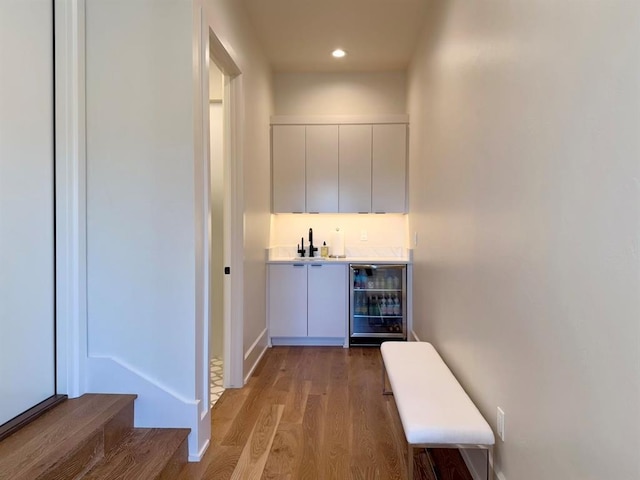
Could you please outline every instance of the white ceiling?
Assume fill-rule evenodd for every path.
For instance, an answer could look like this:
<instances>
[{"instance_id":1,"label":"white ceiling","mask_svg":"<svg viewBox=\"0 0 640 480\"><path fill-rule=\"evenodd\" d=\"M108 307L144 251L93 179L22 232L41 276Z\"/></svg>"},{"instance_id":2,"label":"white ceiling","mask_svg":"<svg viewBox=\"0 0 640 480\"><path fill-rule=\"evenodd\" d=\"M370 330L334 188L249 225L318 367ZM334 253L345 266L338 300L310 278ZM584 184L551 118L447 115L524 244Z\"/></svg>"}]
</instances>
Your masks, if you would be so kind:
<instances>
[{"instance_id":1,"label":"white ceiling","mask_svg":"<svg viewBox=\"0 0 640 480\"><path fill-rule=\"evenodd\" d=\"M303 72L380 71L406 69L409 63L426 17L428 0L244 0L258 37L275 72ZM342 59L334 59L330 52L337 47L347 50L347 56Z\"/></svg>"}]
</instances>

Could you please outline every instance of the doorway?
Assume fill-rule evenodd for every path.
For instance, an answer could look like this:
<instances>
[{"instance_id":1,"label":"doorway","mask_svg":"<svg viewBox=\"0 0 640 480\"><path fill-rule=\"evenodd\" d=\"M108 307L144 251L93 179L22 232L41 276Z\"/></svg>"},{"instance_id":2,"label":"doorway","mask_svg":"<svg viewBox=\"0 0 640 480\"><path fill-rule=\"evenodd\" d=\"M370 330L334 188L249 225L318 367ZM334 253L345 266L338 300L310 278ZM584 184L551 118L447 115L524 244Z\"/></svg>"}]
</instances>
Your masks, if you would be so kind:
<instances>
[{"instance_id":1,"label":"doorway","mask_svg":"<svg viewBox=\"0 0 640 480\"><path fill-rule=\"evenodd\" d=\"M241 123L242 97L242 76L238 67L211 29L207 27L205 31L207 38L204 58L203 81L206 103L204 114L205 137L207 141L205 148L209 162L205 170L208 176L207 194L208 226L207 236L208 294L207 351L207 381L210 404L221 394L224 388L239 388L244 385L242 335L243 319L242 315L243 237Z\"/></svg>"},{"instance_id":2,"label":"doorway","mask_svg":"<svg viewBox=\"0 0 640 480\"><path fill-rule=\"evenodd\" d=\"M225 199L224 136L224 94L225 76L212 60L209 69L209 121L210 199L209 234L210 284L209 348L210 396L210 404L212 408L225 390L224 367L225 335L224 320L225 310L224 306L225 288L224 268L225 250Z\"/></svg>"}]
</instances>

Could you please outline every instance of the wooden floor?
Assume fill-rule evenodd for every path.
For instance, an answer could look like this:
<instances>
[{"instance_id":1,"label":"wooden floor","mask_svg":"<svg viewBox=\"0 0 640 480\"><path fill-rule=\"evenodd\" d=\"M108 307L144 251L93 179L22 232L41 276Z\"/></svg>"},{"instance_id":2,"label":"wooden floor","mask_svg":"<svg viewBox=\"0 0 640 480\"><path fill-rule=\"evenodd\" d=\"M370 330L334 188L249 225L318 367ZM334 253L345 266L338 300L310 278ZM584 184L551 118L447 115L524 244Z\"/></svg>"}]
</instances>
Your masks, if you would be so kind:
<instances>
[{"instance_id":1,"label":"wooden floor","mask_svg":"<svg viewBox=\"0 0 640 480\"><path fill-rule=\"evenodd\" d=\"M213 409L211 445L200 463L188 464L179 480L271 479L275 480L348 479L385 480L406 478L406 443L392 396L382 394L380 349L363 347L346 349L335 347L275 347L268 350L250 380L243 389L227 389ZM432 455L440 480L472 480L457 450L433 450ZM426 453L415 456L416 479L434 480Z\"/></svg>"}]
</instances>

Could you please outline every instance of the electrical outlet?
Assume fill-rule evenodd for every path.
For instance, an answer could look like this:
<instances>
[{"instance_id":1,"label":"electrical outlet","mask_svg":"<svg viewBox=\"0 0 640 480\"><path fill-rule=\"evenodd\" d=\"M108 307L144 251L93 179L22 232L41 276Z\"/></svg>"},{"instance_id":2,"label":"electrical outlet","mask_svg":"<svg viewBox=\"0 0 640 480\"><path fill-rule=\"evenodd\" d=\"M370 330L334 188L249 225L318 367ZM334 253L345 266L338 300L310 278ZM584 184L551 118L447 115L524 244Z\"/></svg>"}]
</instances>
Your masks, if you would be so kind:
<instances>
[{"instance_id":1,"label":"electrical outlet","mask_svg":"<svg viewBox=\"0 0 640 480\"><path fill-rule=\"evenodd\" d=\"M360 236L360 240L363 241L368 241L368 232L365 230L361 230Z\"/></svg>"},{"instance_id":2,"label":"electrical outlet","mask_svg":"<svg viewBox=\"0 0 640 480\"><path fill-rule=\"evenodd\" d=\"M505 414L501 407L497 407L497 431L498 435L503 442L505 441Z\"/></svg>"}]
</instances>

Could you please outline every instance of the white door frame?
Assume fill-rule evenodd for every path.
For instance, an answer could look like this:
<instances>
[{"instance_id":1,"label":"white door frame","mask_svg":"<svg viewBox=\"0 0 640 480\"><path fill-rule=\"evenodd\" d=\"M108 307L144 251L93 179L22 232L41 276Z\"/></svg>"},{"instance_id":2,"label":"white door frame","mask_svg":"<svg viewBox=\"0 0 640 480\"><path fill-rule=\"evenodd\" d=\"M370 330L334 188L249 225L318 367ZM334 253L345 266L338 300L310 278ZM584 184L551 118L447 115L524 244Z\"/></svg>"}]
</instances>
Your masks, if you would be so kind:
<instances>
[{"instance_id":1,"label":"white door frame","mask_svg":"<svg viewBox=\"0 0 640 480\"><path fill-rule=\"evenodd\" d=\"M86 287L86 161L85 92L85 0L54 0L55 72L55 90L56 116L55 120L56 138L56 294L57 389L59 394L66 394L71 398L81 396L86 389L87 327Z\"/></svg>"},{"instance_id":2,"label":"white door frame","mask_svg":"<svg viewBox=\"0 0 640 480\"><path fill-rule=\"evenodd\" d=\"M205 54L202 85L203 110L207 118L203 118L203 136L206 140L205 157L209 162L209 96L208 92L209 78L209 63L212 59L225 77L224 87L223 114L224 212L224 264L230 268L231 274L224 277L224 387L239 388L244 385L243 326L243 247L244 243L243 218L243 153L242 149L243 101L242 75L239 68L215 34L212 28L205 19L205 27L203 34L204 49ZM210 168L205 168L207 188L210 189ZM206 192L207 204L206 219L210 216L209 192ZM204 341L208 349L209 341L207 325ZM207 298L207 307L205 311L209 311ZM208 353L205 359L208 363Z\"/></svg>"}]
</instances>

